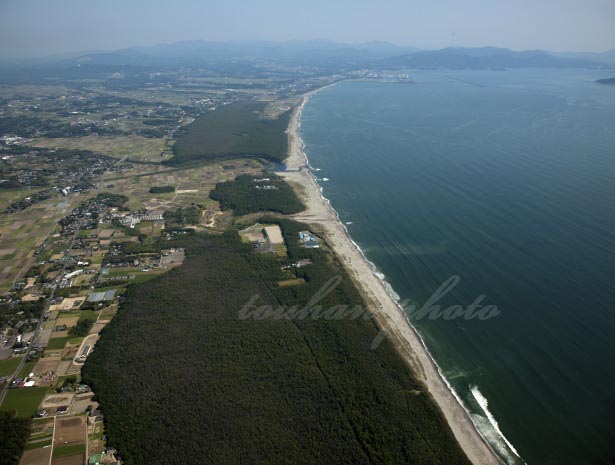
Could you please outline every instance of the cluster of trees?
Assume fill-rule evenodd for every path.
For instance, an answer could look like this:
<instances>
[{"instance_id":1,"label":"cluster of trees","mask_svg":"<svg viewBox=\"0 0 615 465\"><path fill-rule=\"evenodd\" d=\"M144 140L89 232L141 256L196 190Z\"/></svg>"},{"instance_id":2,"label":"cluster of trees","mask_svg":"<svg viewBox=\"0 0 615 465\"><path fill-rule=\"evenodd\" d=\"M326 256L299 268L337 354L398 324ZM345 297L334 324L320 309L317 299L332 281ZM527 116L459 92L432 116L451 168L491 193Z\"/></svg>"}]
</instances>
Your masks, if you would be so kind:
<instances>
[{"instance_id":1,"label":"cluster of trees","mask_svg":"<svg viewBox=\"0 0 615 465\"><path fill-rule=\"evenodd\" d=\"M201 217L202 211L200 207L196 205L189 205L189 206L181 208L174 211L166 212L164 215L165 223L168 230L188 224L194 225L199 224Z\"/></svg>"},{"instance_id":2,"label":"cluster of trees","mask_svg":"<svg viewBox=\"0 0 615 465\"><path fill-rule=\"evenodd\" d=\"M249 175L240 175L235 180L218 183L210 193L210 198L219 202L222 210L232 209L235 215L243 215L254 212L269 211L285 214L292 214L300 212L305 208L289 184L275 174L266 172L262 178Z\"/></svg>"},{"instance_id":3,"label":"cluster of trees","mask_svg":"<svg viewBox=\"0 0 615 465\"><path fill-rule=\"evenodd\" d=\"M264 118L263 113L267 104L263 102L239 102L227 105L199 116L194 122L179 131L176 136L177 140L173 148L175 156L165 163L173 165L179 165L201 161L208 160L253 156L281 162L287 155L287 136L286 131L291 114L290 110L274 119Z\"/></svg>"},{"instance_id":4,"label":"cluster of trees","mask_svg":"<svg viewBox=\"0 0 615 465\"><path fill-rule=\"evenodd\" d=\"M85 319L80 319L74 327L70 328L69 332L69 336L74 337L82 337L86 336L94 324L94 320L89 318L83 318Z\"/></svg>"},{"instance_id":5,"label":"cluster of trees","mask_svg":"<svg viewBox=\"0 0 615 465\"><path fill-rule=\"evenodd\" d=\"M123 206L128 200L128 197L120 194L116 194L107 192L97 194L97 200L104 203L110 207L114 207L119 208Z\"/></svg>"},{"instance_id":6,"label":"cluster of trees","mask_svg":"<svg viewBox=\"0 0 615 465\"><path fill-rule=\"evenodd\" d=\"M17 465L19 462L24 450L30 433L30 429L32 420L28 418L18 418L14 411L0 411L0 465Z\"/></svg>"},{"instance_id":7,"label":"cluster of trees","mask_svg":"<svg viewBox=\"0 0 615 465\"><path fill-rule=\"evenodd\" d=\"M150 188L149 193L157 194L162 193L166 193L175 192L175 187L173 186L167 185L169 186L154 186Z\"/></svg>"},{"instance_id":8,"label":"cluster of trees","mask_svg":"<svg viewBox=\"0 0 615 465\"><path fill-rule=\"evenodd\" d=\"M436 405L387 339L375 351L369 346L380 330L370 319L261 319L251 317L246 304L280 306L306 305L333 276L341 281L316 304L329 308L336 305L363 305L361 297L342 267L326 249L308 250L299 246L298 232L307 226L285 219L270 218L265 221L281 225L288 251L286 261L273 254L255 254L251 245L242 243L235 230L216 236L193 234L167 244L186 247L187 257L183 265L148 282L129 286L117 315L104 330L95 350L87 359L81 377L92 386L104 410L109 445L118 448L127 465L146 463L169 464L201 463L232 464L244 463L291 464L353 463L360 464L469 464ZM282 265L304 258L313 263L294 272L306 282L295 286L280 287L277 283L288 276Z\"/></svg>"}]
</instances>

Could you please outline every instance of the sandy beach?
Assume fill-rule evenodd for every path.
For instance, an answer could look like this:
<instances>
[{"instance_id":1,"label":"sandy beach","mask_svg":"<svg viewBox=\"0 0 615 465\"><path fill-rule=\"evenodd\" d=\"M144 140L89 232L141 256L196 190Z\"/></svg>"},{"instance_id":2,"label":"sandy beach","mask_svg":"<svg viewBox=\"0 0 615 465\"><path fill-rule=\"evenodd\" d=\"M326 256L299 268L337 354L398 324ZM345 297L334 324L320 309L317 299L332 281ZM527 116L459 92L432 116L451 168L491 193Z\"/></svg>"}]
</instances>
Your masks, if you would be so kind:
<instances>
[{"instance_id":1,"label":"sandy beach","mask_svg":"<svg viewBox=\"0 0 615 465\"><path fill-rule=\"evenodd\" d=\"M445 382L415 329L411 326L400 308L388 292L384 284L375 274L372 268L360 250L352 241L327 200L323 198L320 188L308 166L300 134L300 122L301 112L312 93L303 97L293 112L288 128L289 140L289 155L286 161L288 171L280 173L296 190L307 207L305 211L293 217L300 221L315 225L315 229L324 234L326 240L339 258L362 292L367 303L375 314L380 325L388 331L388 336L394 342L402 356L422 380L440 408L459 443L473 464L499 464L503 463L478 432L465 410Z\"/></svg>"}]
</instances>

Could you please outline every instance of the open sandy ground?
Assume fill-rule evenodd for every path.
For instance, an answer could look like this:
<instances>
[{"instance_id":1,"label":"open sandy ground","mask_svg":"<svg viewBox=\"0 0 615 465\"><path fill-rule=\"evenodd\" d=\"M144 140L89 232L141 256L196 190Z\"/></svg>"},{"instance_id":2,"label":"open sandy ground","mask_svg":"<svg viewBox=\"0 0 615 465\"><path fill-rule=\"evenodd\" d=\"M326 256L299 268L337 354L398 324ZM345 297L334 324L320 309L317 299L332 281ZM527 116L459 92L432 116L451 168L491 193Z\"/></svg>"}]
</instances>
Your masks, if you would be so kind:
<instances>
[{"instance_id":1,"label":"open sandy ground","mask_svg":"<svg viewBox=\"0 0 615 465\"><path fill-rule=\"evenodd\" d=\"M476 429L468 414L448 387L418 334L408 321L400 308L387 291L383 283L375 274L360 250L352 241L327 200L322 197L320 187L308 167L300 134L300 118L302 109L311 94L306 94L295 108L288 128L289 140L289 155L286 161L288 170L280 174L293 185L307 207L306 211L294 216L297 220L316 225L317 229L323 232L326 240L339 258L363 294L370 308L374 311L381 327L387 329L388 335L398 348L402 356L422 380L442 411L456 438L470 460L477 465L503 463Z\"/></svg>"}]
</instances>

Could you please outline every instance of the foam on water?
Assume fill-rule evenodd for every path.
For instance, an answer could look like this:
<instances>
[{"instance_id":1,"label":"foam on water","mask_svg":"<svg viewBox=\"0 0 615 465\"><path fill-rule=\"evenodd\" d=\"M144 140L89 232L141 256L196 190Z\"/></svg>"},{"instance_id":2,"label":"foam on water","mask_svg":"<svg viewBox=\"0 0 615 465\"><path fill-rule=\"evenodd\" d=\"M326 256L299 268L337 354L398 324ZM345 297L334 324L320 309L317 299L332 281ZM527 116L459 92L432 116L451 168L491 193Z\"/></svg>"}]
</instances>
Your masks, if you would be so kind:
<instances>
[{"instance_id":1,"label":"foam on water","mask_svg":"<svg viewBox=\"0 0 615 465\"><path fill-rule=\"evenodd\" d=\"M506 458L508 463L516 463L520 458L519 454L512 444L508 440L500 429L497 421L488 408L488 401L480 391L477 386L470 386L470 392L480 407L485 416L471 413L471 418L481 433L498 452ZM512 457L510 453L511 451L517 457Z\"/></svg>"}]
</instances>

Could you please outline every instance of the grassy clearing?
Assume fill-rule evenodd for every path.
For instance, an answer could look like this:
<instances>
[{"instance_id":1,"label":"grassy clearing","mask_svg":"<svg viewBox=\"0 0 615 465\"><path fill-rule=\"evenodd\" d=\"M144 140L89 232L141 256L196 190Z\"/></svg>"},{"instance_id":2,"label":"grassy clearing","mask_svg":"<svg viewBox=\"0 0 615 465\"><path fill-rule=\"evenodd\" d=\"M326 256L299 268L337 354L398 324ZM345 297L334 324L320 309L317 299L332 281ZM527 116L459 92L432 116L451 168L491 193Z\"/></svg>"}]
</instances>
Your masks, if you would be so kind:
<instances>
[{"instance_id":1,"label":"grassy clearing","mask_svg":"<svg viewBox=\"0 0 615 465\"><path fill-rule=\"evenodd\" d=\"M75 444L77 445L59 446L54 447L53 454L53 458L65 457L80 454L85 454L85 444Z\"/></svg>"},{"instance_id":2,"label":"grassy clearing","mask_svg":"<svg viewBox=\"0 0 615 465\"><path fill-rule=\"evenodd\" d=\"M33 361L31 362L26 362L23 366L21 370L18 375L18 377L23 378L27 377L31 373L34 368L36 364L37 363Z\"/></svg>"},{"instance_id":3,"label":"grassy clearing","mask_svg":"<svg viewBox=\"0 0 615 465\"><path fill-rule=\"evenodd\" d=\"M279 287L294 286L299 285L304 283L306 281L302 278L294 278L296 279L291 279L280 281L277 283Z\"/></svg>"},{"instance_id":4,"label":"grassy clearing","mask_svg":"<svg viewBox=\"0 0 615 465\"><path fill-rule=\"evenodd\" d=\"M66 344L68 338L64 337L58 337L56 338L51 338L46 348L48 350L58 350L63 349Z\"/></svg>"},{"instance_id":5,"label":"grassy clearing","mask_svg":"<svg viewBox=\"0 0 615 465\"><path fill-rule=\"evenodd\" d=\"M99 313L98 311L90 310L81 310L79 316L79 321L85 320L88 319L94 321L97 319Z\"/></svg>"},{"instance_id":6,"label":"grassy clearing","mask_svg":"<svg viewBox=\"0 0 615 465\"><path fill-rule=\"evenodd\" d=\"M23 357L19 356L20 357L15 357L0 361L0 377L9 376L13 374L17 368L20 362Z\"/></svg>"},{"instance_id":7,"label":"grassy clearing","mask_svg":"<svg viewBox=\"0 0 615 465\"><path fill-rule=\"evenodd\" d=\"M44 397L48 389L44 387L30 387L32 388L12 389L8 390L4 401L0 407L0 411L16 411L18 417L25 418L33 416Z\"/></svg>"},{"instance_id":8,"label":"grassy clearing","mask_svg":"<svg viewBox=\"0 0 615 465\"><path fill-rule=\"evenodd\" d=\"M52 444L52 439L44 439L39 440L28 442L25 448L26 451L49 446Z\"/></svg>"},{"instance_id":9,"label":"grassy clearing","mask_svg":"<svg viewBox=\"0 0 615 465\"><path fill-rule=\"evenodd\" d=\"M68 339L68 344L75 345L80 345L84 338L85 337L74 337Z\"/></svg>"}]
</instances>

